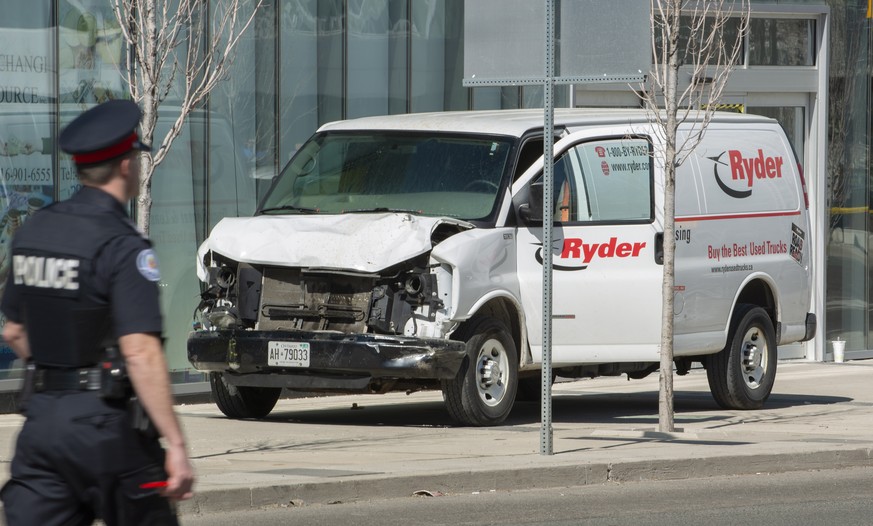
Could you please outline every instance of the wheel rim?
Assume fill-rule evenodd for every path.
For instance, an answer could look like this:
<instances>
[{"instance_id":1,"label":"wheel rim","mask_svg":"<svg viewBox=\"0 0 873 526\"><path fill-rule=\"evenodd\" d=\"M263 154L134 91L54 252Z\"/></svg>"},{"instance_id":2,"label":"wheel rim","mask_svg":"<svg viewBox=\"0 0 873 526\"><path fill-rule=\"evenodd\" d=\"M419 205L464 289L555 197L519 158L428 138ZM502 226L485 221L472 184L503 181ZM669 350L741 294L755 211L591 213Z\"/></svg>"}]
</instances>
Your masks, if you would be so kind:
<instances>
[{"instance_id":1,"label":"wheel rim","mask_svg":"<svg viewBox=\"0 0 873 526\"><path fill-rule=\"evenodd\" d=\"M761 386L766 374L768 366L768 344L762 330L757 327L752 327L745 333L742 344L742 366L743 378L747 386L751 389L757 389Z\"/></svg>"},{"instance_id":2,"label":"wheel rim","mask_svg":"<svg viewBox=\"0 0 873 526\"><path fill-rule=\"evenodd\" d=\"M496 406L503 400L506 392L506 375L509 368L508 354L502 343L496 339L489 339L480 347L476 367L476 382L479 395L484 404L491 406Z\"/></svg>"}]
</instances>

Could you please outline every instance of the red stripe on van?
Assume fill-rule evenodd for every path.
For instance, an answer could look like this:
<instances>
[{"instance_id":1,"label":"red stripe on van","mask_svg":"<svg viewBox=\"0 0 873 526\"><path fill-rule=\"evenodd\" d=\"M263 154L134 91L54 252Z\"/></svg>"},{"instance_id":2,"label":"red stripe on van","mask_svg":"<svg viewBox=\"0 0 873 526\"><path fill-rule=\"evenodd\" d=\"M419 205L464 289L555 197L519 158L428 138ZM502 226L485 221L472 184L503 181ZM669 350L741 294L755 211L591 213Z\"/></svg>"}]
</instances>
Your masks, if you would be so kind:
<instances>
[{"instance_id":1,"label":"red stripe on van","mask_svg":"<svg viewBox=\"0 0 873 526\"><path fill-rule=\"evenodd\" d=\"M791 216L797 216L802 213L799 211L791 211L787 212L774 212L745 214L729 214L721 215L699 216L688 216L675 218L676 222L698 221L717 220L743 219L752 218L772 217Z\"/></svg>"}]
</instances>

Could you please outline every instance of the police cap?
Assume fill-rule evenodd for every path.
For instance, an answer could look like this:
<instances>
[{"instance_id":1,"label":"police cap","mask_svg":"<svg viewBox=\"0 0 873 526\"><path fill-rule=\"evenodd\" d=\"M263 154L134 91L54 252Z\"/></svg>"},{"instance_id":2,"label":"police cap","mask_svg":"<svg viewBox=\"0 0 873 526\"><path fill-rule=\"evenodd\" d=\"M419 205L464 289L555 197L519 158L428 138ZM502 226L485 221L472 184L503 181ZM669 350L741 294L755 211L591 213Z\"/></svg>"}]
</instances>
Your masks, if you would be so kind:
<instances>
[{"instance_id":1,"label":"police cap","mask_svg":"<svg viewBox=\"0 0 873 526\"><path fill-rule=\"evenodd\" d=\"M150 147L140 142L136 131L141 115L139 107L131 100L110 100L86 111L73 120L60 134L59 145L63 151L72 155L75 163L80 166L102 163L116 158L134 150L150 151Z\"/></svg>"}]
</instances>

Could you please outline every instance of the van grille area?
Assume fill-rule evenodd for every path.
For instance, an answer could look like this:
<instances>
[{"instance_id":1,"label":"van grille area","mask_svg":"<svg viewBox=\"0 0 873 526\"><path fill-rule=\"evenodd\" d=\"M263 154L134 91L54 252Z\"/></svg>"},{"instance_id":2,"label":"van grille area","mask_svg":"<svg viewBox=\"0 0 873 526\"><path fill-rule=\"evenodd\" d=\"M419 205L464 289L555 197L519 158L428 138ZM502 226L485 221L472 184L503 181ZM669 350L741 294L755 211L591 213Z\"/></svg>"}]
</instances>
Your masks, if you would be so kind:
<instances>
[{"instance_id":1,"label":"van grille area","mask_svg":"<svg viewBox=\"0 0 873 526\"><path fill-rule=\"evenodd\" d=\"M258 328L262 330L298 329L311 331L320 330L332 330L347 333L364 333L366 328L376 276L311 271L296 269L268 267L264 269L262 293L259 311Z\"/></svg>"}]
</instances>

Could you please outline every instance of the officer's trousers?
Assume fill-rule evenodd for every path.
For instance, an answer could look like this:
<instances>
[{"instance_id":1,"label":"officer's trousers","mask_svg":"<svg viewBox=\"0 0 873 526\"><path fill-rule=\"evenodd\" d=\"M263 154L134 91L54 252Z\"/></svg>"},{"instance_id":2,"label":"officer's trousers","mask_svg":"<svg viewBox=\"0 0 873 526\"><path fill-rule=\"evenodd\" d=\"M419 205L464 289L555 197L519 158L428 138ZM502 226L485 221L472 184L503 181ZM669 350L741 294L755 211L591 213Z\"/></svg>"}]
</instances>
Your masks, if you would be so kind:
<instances>
[{"instance_id":1,"label":"officer's trousers","mask_svg":"<svg viewBox=\"0 0 873 526\"><path fill-rule=\"evenodd\" d=\"M132 428L125 400L103 400L96 391L86 392L46 392L33 394L26 406L26 421L19 435L11 469L11 477L0 493L8 526L57 525L87 525L100 517L108 526L123 525L178 525L172 505L154 489L141 487L144 483L164 481L167 476L163 466L163 452L156 437L145 438Z\"/></svg>"}]
</instances>

